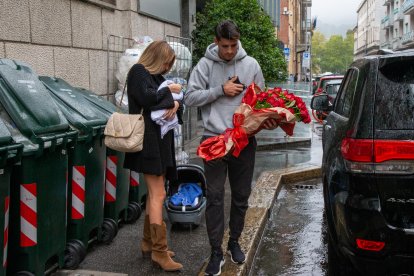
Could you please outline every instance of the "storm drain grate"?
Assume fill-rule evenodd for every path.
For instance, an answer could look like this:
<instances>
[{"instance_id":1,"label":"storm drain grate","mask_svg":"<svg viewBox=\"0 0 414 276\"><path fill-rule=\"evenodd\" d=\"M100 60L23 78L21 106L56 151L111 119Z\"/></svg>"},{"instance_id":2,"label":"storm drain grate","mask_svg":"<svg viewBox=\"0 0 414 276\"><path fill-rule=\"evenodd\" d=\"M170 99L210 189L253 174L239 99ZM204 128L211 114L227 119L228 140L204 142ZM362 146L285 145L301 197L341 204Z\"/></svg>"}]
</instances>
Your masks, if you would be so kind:
<instances>
[{"instance_id":1,"label":"storm drain grate","mask_svg":"<svg viewBox=\"0 0 414 276\"><path fill-rule=\"evenodd\" d=\"M297 184L293 186L295 187L293 188L298 189L314 189L315 185L301 185Z\"/></svg>"}]
</instances>

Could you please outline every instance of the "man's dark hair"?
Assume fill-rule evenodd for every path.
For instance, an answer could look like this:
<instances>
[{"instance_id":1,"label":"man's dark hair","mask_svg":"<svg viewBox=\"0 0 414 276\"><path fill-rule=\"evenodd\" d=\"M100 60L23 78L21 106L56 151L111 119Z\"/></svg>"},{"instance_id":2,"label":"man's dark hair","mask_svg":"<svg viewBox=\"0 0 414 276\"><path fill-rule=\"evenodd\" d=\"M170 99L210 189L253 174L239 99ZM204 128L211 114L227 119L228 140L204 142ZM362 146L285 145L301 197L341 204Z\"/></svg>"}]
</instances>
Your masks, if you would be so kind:
<instances>
[{"instance_id":1,"label":"man's dark hair","mask_svg":"<svg viewBox=\"0 0 414 276\"><path fill-rule=\"evenodd\" d=\"M240 38L240 31L238 27L233 21L229 20L224 20L217 24L215 28L215 35L217 39L218 40L223 39L221 38L232 40L236 40Z\"/></svg>"}]
</instances>

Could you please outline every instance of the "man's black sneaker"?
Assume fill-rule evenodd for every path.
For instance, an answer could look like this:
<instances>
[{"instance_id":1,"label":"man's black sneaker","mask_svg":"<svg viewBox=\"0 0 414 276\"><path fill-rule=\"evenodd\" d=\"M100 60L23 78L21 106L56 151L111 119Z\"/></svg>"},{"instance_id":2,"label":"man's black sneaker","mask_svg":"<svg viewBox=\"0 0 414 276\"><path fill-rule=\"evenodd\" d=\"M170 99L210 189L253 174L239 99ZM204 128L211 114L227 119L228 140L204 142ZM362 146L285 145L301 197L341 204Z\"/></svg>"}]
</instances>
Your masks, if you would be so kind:
<instances>
[{"instance_id":1,"label":"man's black sneaker","mask_svg":"<svg viewBox=\"0 0 414 276\"><path fill-rule=\"evenodd\" d=\"M243 264L245 261L245 255L241 250L240 246L237 240L230 239L228 242L227 252L231 257L232 262L238 264Z\"/></svg>"},{"instance_id":2,"label":"man's black sneaker","mask_svg":"<svg viewBox=\"0 0 414 276\"><path fill-rule=\"evenodd\" d=\"M205 275L220 275L221 273L221 268L224 264L225 262L224 257L222 252L218 250L212 250L209 262L205 270Z\"/></svg>"}]
</instances>

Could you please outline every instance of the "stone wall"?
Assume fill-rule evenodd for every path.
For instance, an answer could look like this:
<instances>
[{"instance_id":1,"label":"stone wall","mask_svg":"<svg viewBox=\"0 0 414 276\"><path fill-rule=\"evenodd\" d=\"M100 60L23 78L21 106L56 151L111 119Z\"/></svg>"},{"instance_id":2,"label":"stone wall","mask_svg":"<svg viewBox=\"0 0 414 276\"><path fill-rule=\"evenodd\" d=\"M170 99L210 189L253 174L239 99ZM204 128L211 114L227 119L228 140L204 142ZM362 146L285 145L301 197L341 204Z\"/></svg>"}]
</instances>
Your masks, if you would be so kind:
<instances>
[{"instance_id":1,"label":"stone wall","mask_svg":"<svg viewBox=\"0 0 414 276\"><path fill-rule=\"evenodd\" d=\"M58 77L64 79L72 85L82 87L101 95L114 92L107 89L108 78L107 73L108 66L107 55L108 45L107 41L109 34L129 38L147 35L155 39L163 39L165 35L180 36L181 32L180 27L138 14L137 7L137 0L117 0L116 10L106 9L92 3L76 0L0 0L0 58L6 58L20 60L30 64L37 74ZM111 73L109 78L114 78Z\"/></svg>"}]
</instances>

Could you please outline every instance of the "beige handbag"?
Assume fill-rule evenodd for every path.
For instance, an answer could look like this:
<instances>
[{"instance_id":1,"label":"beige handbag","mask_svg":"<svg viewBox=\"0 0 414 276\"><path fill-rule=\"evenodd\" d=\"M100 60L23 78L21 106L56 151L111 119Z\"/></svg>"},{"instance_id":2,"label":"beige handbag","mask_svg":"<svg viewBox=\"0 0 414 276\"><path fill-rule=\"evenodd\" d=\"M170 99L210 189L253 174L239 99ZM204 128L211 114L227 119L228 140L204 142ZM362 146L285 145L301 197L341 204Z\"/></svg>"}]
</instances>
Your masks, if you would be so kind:
<instances>
[{"instance_id":1,"label":"beige handbag","mask_svg":"<svg viewBox=\"0 0 414 276\"><path fill-rule=\"evenodd\" d=\"M144 118L142 114L143 107L140 114L126 114L115 112L110 116L107 123L104 131L105 137L105 145L110 148L117 151L124 152L136 152L141 151L143 147L144 133L145 129ZM125 90L126 83L123 92L121 99L121 103L122 105L122 100Z\"/></svg>"},{"instance_id":2,"label":"beige handbag","mask_svg":"<svg viewBox=\"0 0 414 276\"><path fill-rule=\"evenodd\" d=\"M143 147L144 133L145 129L144 118L142 114L124 114L115 112L109 118L104 131L105 137L105 145L110 148L122 152L136 152L141 151Z\"/></svg>"}]
</instances>

